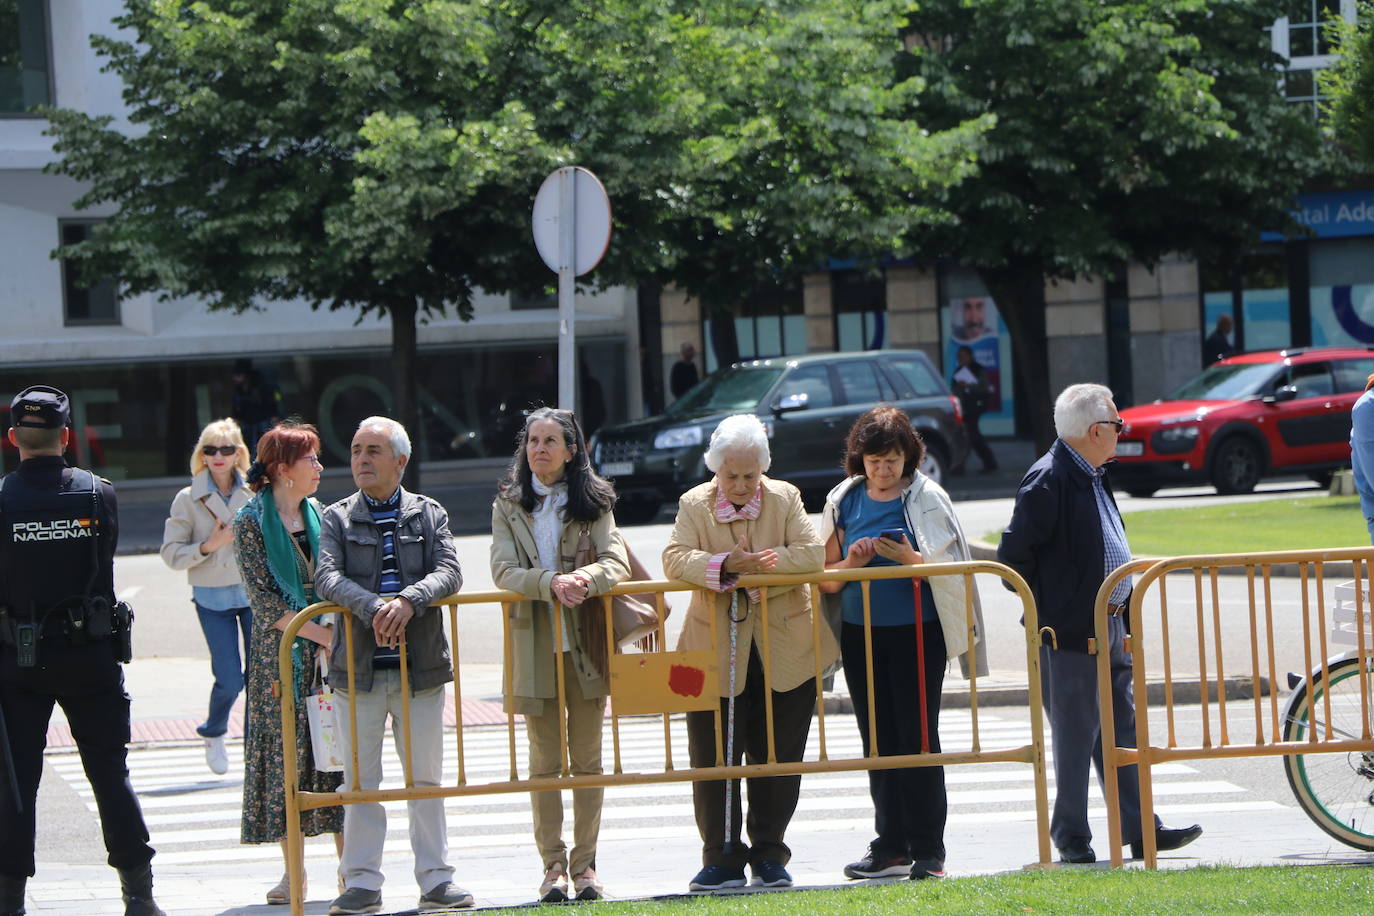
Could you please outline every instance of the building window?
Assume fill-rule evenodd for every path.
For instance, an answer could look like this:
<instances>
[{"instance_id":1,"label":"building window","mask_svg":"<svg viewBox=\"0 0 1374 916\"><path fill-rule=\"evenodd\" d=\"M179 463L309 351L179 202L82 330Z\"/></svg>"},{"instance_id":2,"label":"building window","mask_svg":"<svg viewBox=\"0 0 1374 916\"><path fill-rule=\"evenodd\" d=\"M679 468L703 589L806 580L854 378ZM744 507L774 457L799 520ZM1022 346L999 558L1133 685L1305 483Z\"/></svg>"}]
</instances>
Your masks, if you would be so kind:
<instances>
[{"instance_id":1,"label":"building window","mask_svg":"<svg viewBox=\"0 0 1374 916\"><path fill-rule=\"evenodd\" d=\"M0 0L0 114L24 114L34 106L48 104L51 100L49 61L49 33L45 0Z\"/></svg>"},{"instance_id":2,"label":"building window","mask_svg":"<svg viewBox=\"0 0 1374 916\"><path fill-rule=\"evenodd\" d=\"M702 323L705 340L714 341L712 326L715 321L733 321L738 360L759 359L807 353L806 318L804 310L802 286L796 285L758 287L746 301L735 306L734 316L724 315L706 318ZM714 346L707 346L704 356L707 373L715 371L720 365Z\"/></svg>"},{"instance_id":3,"label":"building window","mask_svg":"<svg viewBox=\"0 0 1374 916\"><path fill-rule=\"evenodd\" d=\"M113 278L102 279L92 287L82 285L75 265L66 259L61 262L65 305L65 325L95 325L118 324L120 320L117 284ZM88 221L61 221L60 226L60 241L63 246L73 245L87 240L95 223Z\"/></svg>"},{"instance_id":4,"label":"building window","mask_svg":"<svg viewBox=\"0 0 1374 916\"><path fill-rule=\"evenodd\" d=\"M835 339L838 352L885 349L888 345L885 322L886 314L886 282L883 276L873 276L857 270L837 270L831 272L832 290L832 307L835 324Z\"/></svg>"},{"instance_id":5,"label":"building window","mask_svg":"<svg viewBox=\"0 0 1374 916\"><path fill-rule=\"evenodd\" d=\"M1357 0L1289 0L1286 16L1277 20L1270 30L1272 50L1287 60L1281 89L1289 102L1306 106L1314 118L1319 117L1321 98L1317 73L1335 60L1326 26L1329 20L1338 17L1352 23L1356 16Z\"/></svg>"},{"instance_id":6,"label":"building window","mask_svg":"<svg viewBox=\"0 0 1374 916\"><path fill-rule=\"evenodd\" d=\"M550 309L557 310L559 306L557 292L547 290L534 294L518 292L510 293L510 310L527 310Z\"/></svg>"}]
</instances>

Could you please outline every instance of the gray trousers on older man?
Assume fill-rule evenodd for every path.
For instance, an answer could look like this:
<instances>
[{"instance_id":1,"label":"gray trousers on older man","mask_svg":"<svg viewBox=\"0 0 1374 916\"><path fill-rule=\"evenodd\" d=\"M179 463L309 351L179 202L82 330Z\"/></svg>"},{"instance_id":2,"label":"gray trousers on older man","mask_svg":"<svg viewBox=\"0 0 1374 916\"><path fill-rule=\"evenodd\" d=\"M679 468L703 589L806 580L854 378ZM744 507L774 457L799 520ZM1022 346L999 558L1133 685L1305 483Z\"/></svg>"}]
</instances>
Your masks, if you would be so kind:
<instances>
[{"instance_id":1,"label":"gray trousers on older man","mask_svg":"<svg viewBox=\"0 0 1374 916\"><path fill-rule=\"evenodd\" d=\"M343 791L378 789L383 776L382 753L387 715L391 716L393 741L402 770L405 750L402 727L402 685L398 669L375 670L372 691L359 691L354 697L336 688L335 707L345 767ZM344 846L339 869L347 887L380 890L384 880L381 865L387 831L385 810L379 802L345 805ZM443 797L407 801L415 881L424 894L452 879L453 869L447 862L448 849ZM417 788L442 784L444 687L438 686L411 695L412 780ZM352 786L352 746L349 728L349 705L356 705L360 786Z\"/></svg>"},{"instance_id":2,"label":"gray trousers on older man","mask_svg":"<svg viewBox=\"0 0 1374 916\"><path fill-rule=\"evenodd\" d=\"M1090 759L1105 793L1103 767L1096 656L1080 652L1042 647L1040 656L1043 702L1050 720L1056 788L1050 835L1056 847L1064 847L1075 840L1090 841L1092 836L1088 821L1088 771ZM1117 747L1135 747L1135 718L1131 661L1124 649L1125 626L1121 617L1109 617L1112 696ZM1140 807L1137 767L1133 765L1119 769L1118 792L1122 821L1123 844L1139 841ZM1162 822L1155 816L1156 828Z\"/></svg>"}]
</instances>

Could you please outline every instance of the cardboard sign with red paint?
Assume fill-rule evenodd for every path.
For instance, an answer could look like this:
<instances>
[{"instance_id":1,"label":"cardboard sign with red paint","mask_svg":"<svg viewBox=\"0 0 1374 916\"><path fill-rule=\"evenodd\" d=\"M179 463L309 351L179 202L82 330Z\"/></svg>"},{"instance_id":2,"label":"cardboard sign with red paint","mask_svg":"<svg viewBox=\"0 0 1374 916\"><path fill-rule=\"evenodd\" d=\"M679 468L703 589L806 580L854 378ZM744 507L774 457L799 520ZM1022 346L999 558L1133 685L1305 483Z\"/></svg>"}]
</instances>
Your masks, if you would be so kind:
<instances>
[{"instance_id":1,"label":"cardboard sign with red paint","mask_svg":"<svg viewBox=\"0 0 1374 916\"><path fill-rule=\"evenodd\" d=\"M709 686L718 683L717 654L710 650L615 655L611 660L611 695L614 714L619 715L634 715L714 710L720 701L716 691Z\"/></svg>"}]
</instances>

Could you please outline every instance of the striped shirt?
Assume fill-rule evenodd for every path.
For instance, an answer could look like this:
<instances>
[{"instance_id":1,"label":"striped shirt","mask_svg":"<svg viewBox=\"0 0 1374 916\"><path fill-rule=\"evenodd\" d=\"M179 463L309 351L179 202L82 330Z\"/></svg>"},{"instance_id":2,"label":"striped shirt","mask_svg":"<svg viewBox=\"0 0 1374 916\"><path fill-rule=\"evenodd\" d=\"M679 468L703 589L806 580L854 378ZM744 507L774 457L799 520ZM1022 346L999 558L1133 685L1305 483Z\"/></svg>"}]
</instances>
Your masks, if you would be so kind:
<instances>
[{"instance_id":1,"label":"striped shirt","mask_svg":"<svg viewBox=\"0 0 1374 916\"><path fill-rule=\"evenodd\" d=\"M364 498L380 537L382 552L379 591L380 596L396 596L401 590L402 586L396 548L396 535L401 497L400 485L386 501L378 501L363 493ZM399 649L379 645L374 652L374 668L399 668Z\"/></svg>"},{"instance_id":2,"label":"striped shirt","mask_svg":"<svg viewBox=\"0 0 1374 916\"><path fill-rule=\"evenodd\" d=\"M1069 445L1065 443L1067 450L1079 467L1090 476L1101 527L1104 547L1104 578L1120 566L1130 561L1131 555L1127 539L1119 513L1104 486L1105 466L1095 468ZM1115 586L1110 597L1110 604L1124 604L1132 591L1132 578L1128 576Z\"/></svg>"}]
</instances>

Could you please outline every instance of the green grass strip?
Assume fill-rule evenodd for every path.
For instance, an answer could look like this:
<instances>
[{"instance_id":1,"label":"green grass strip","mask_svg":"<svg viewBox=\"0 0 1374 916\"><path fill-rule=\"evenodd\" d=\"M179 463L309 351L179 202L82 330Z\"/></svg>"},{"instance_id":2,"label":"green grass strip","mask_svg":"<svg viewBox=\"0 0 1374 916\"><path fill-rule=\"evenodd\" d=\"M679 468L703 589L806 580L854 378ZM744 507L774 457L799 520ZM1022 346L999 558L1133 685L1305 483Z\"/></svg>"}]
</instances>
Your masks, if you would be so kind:
<instances>
[{"instance_id":1,"label":"green grass strip","mask_svg":"<svg viewBox=\"0 0 1374 916\"><path fill-rule=\"evenodd\" d=\"M1155 509L1128 513L1122 516L1134 556L1165 556L1367 546L1369 537L1357 497L1332 497L1324 496L1229 503L1173 509ZM1000 540L1001 530L985 534L983 539L994 544Z\"/></svg>"},{"instance_id":2,"label":"green grass strip","mask_svg":"<svg viewBox=\"0 0 1374 916\"><path fill-rule=\"evenodd\" d=\"M858 883L845 888L764 892L602 903L595 906L596 914L642 914L646 916L792 916L798 913L891 916L946 914L1141 914L1246 914L1304 914L1356 911L1366 908L1374 888L1374 875L1367 866L1327 866L1239 868L1204 866L1192 868L1149 871L1139 868L1076 867L920 882L901 881L869 886Z\"/></svg>"}]
</instances>

